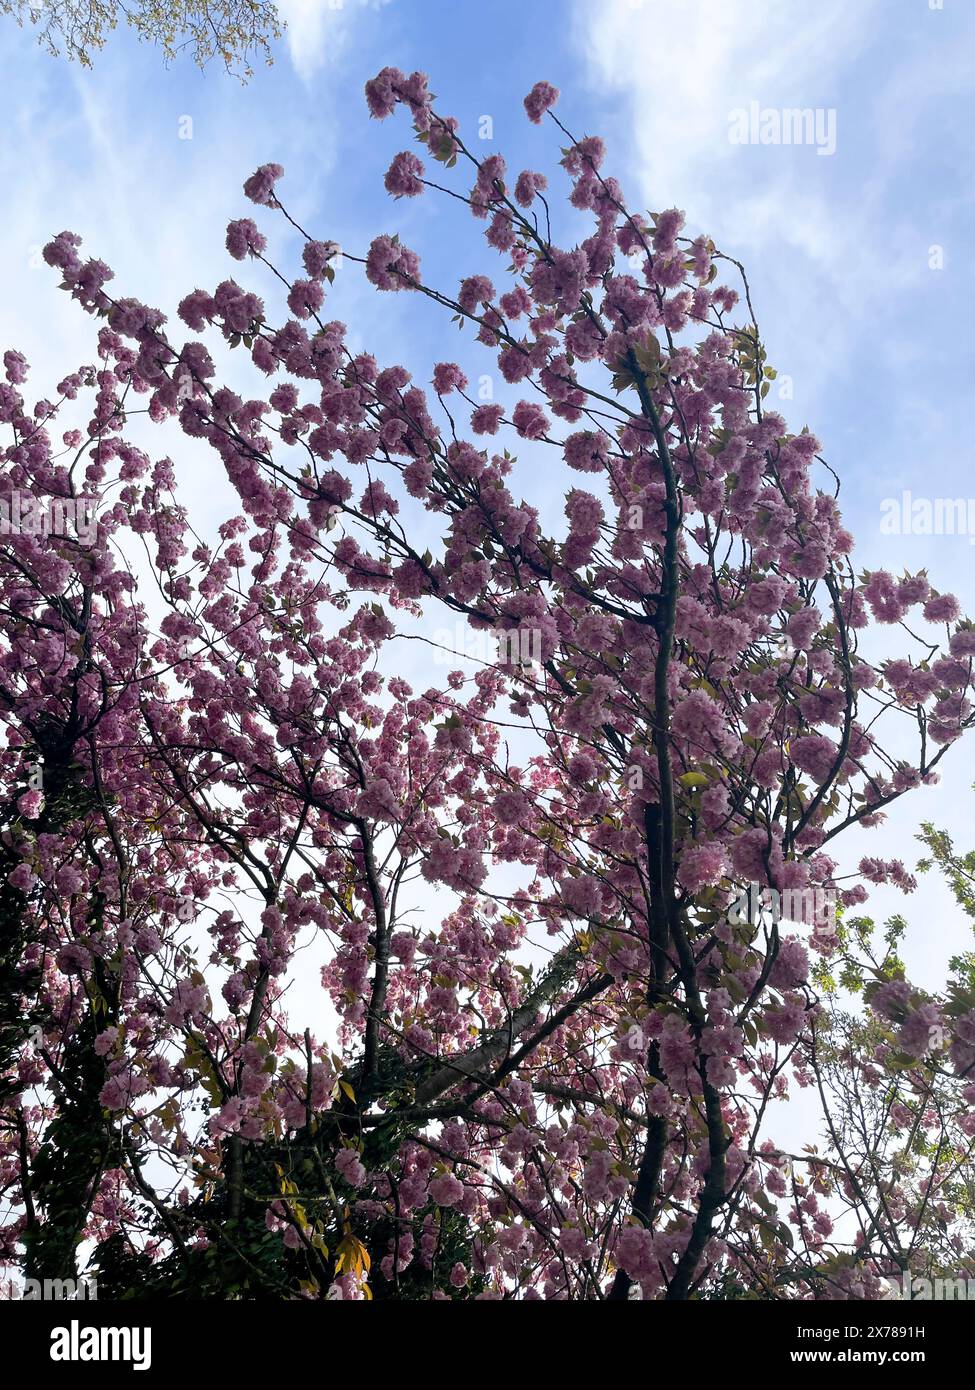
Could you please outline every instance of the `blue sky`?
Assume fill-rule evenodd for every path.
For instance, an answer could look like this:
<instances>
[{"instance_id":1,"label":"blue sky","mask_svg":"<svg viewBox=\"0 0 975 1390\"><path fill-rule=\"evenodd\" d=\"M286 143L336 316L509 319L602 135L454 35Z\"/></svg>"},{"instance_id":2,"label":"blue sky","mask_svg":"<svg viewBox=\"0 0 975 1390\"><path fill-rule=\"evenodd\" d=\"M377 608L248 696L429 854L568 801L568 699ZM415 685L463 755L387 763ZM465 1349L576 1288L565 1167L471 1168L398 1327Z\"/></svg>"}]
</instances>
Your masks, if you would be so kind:
<instances>
[{"instance_id":1,"label":"blue sky","mask_svg":"<svg viewBox=\"0 0 975 1390\"><path fill-rule=\"evenodd\" d=\"M116 270L116 287L173 313L182 294L233 274L260 289L260 277L228 260L222 244L228 218L250 211L239 188L257 164L273 158L287 167L281 194L310 231L359 251L380 231L397 231L420 250L427 273L445 286L486 265L470 218L434 199L393 204L381 188L389 158L412 140L404 121L369 122L362 97L363 82L385 63L426 70L441 103L470 133L485 114L511 167L554 168L559 143L524 120L521 99L539 77L563 89L559 114L575 133L600 132L610 142L610 163L636 208L684 207L690 225L745 262L771 363L792 379L792 399L773 401L796 429L809 423L843 480L844 511L856 536L859 567L922 568L975 615L974 551L967 536L891 537L880 533L881 501L906 489L930 498L975 495L967 403L973 366L971 330L975 9L967 0L817 0L495 0L491 5L442 0L288 0L289 35L276 50L276 63L243 87L216 68L201 76L187 61L164 67L160 54L121 31L88 72L52 59L7 17L0 20L0 71L6 109L0 159L6 206L0 230L4 291L0 305L1 345L21 348L34 365L39 392L91 355L92 325L61 293L37 252L51 234L68 226ZM409 296L376 296L356 276L340 276L329 312L348 321L355 343L428 379L431 362L467 351L451 325ZM940 786L895 809L887 828L850 843L844 860L868 851L914 858L915 821L929 816L974 844L971 752L961 747ZM729 114L753 102L763 108L810 107L835 112L836 153L821 156L814 146L739 145L729 141ZM877 893L877 911L904 908L919 925L907 954L919 980L934 985L968 930L933 882L913 902ZM178 464L190 502L213 520L235 509L208 457L180 444ZM296 264L296 245L270 217L271 250L282 265ZM531 500L562 510L540 470L525 485Z\"/></svg>"}]
</instances>

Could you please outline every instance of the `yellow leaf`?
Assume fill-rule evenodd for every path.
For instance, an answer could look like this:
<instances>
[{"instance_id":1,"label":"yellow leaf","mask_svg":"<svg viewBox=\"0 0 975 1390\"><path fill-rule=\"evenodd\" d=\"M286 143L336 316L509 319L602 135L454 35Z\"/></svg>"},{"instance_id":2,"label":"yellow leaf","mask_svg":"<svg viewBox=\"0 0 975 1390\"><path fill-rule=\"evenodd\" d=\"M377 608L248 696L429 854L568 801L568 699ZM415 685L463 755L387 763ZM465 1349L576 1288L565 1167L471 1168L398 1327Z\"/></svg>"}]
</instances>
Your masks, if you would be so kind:
<instances>
[{"instance_id":1,"label":"yellow leaf","mask_svg":"<svg viewBox=\"0 0 975 1390\"><path fill-rule=\"evenodd\" d=\"M698 789L708 785L709 779L703 772L691 771L681 775L678 780L685 787L692 790Z\"/></svg>"},{"instance_id":2,"label":"yellow leaf","mask_svg":"<svg viewBox=\"0 0 975 1390\"><path fill-rule=\"evenodd\" d=\"M346 1269L351 1270L361 1279L364 1269L367 1273L371 1266L371 1260L365 1246L352 1234L348 1233L343 1238L337 1250L336 1275Z\"/></svg>"}]
</instances>

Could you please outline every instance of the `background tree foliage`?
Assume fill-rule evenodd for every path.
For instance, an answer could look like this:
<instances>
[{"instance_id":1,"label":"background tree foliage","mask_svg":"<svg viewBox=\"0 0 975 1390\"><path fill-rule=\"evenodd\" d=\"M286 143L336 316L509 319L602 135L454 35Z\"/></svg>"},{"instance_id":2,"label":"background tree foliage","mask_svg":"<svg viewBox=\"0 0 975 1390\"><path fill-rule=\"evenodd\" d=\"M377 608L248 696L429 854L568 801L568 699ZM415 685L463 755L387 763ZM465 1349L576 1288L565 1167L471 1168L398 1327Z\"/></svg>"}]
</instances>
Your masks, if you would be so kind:
<instances>
[{"instance_id":1,"label":"background tree foliage","mask_svg":"<svg viewBox=\"0 0 975 1390\"><path fill-rule=\"evenodd\" d=\"M127 5L117 0L45 0L40 4L30 0L0 0L0 12L13 15L22 26L26 20L37 28L39 41L56 57L62 53L88 67L122 19L137 31L141 39L160 45L168 61L187 49L201 68L218 58L229 71L244 78L252 76L254 58L271 61L270 44L282 35L276 6L268 0L141 0Z\"/></svg>"}]
</instances>

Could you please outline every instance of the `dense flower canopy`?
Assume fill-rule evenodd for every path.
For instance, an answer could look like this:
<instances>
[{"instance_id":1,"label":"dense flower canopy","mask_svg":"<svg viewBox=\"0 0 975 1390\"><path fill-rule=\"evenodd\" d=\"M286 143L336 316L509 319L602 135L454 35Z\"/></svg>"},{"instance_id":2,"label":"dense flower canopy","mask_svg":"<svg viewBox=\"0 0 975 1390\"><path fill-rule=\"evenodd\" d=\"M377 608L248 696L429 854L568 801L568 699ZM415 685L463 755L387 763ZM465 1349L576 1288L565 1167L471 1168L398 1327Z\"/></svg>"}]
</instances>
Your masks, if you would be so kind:
<instances>
[{"instance_id":1,"label":"dense flower canopy","mask_svg":"<svg viewBox=\"0 0 975 1390\"><path fill-rule=\"evenodd\" d=\"M925 575L857 574L820 442L767 406L772 381L742 270L675 211L631 213L598 137L574 138L556 115L558 92L541 81L524 100L528 119L558 130L576 245L557 245L549 177L472 154L456 121L436 111L424 76L386 68L365 86L370 115L411 119L420 152L397 153L384 180L393 199L439 195L427 166L440 164L483 231L492 271L434 285L398 235L381 233L360 256L304 232L301 275L281 277L286 315L233 279L186 294L175 329L158 310L112 292L112 271L62 231L43 254L98 326L98 360L31 407L23 357L5 354L3 493L98 516L92 545L64 528L11 529L0 544L4 796L0 1160L17 1201L2 1231L3 1257L34 1275L68 1273L85 1257L107 1291L166 1288L222 1296L530 1298L875 1297L904 1268L964 1272L967 1209L950 1187L972 1140L975 996L927 997L852 912L875 882L914 886L904 864L875 855L841 881L831 841L845 828L881 826L887 804L936 777L943 754L970 724L975 629ZM428 388L401 366L352 349L326 304L340 258L379 291L423 296L468 330L506 387L504 401L474 393L459 363L432 363ZM142 409L214 449L241 506L208 541L196 536L167 457L155 462L130 440L129 414ZM488 658L418 691L396 670L397 625L445 612L491 641ZM818 1093L828 1113L830 1154L784 1155L765 1134L768 1107L797 1089ZM283 168L266 163L243 186L260 212L227 228L229 256L264 261L285 202ZM519 497L519 470L543 457L565 510L557 525ZM221 337L253 359L254 398L220 385L207 341ZM904 1130L941 1136L937 1162L878 1149ZM304 1017L285 993L313 960L322 1004ZM894 650L880 666L860 655L868 625L888 627ZM848 1118L867 1104L894 1121L851 1138ZM867 1000L857 1019L841 1014L834 976ZM87 430L60 426L76 402L90 401ZM143 549L155 583L141 592L133 557Z\"/></svg>"}]
</instances>

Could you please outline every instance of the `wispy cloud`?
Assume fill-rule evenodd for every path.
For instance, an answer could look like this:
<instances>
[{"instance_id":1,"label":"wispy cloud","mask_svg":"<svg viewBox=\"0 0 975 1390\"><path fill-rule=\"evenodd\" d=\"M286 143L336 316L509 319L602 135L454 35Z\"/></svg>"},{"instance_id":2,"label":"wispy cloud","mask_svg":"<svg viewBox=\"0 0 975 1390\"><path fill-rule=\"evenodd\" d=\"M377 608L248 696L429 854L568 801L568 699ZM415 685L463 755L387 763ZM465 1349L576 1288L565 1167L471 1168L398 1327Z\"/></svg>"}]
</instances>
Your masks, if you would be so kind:
<instances>
[{"instance_id":1,"label":"wispy cloud","mask_svg":"<svg viewBox=\"0 0 975 1390\"><path fill-rule=\"evenodd\" d=\"M346 50L352 36L356 16L366 11L380 11L392 0L278 0L277 7L287 26L286 36L289 54L294 68L303 81L309 82L325 68L337 61Z\"/></svg>"},{"instance_id":2,"label":"wispy cloud","mask_svg":"<svg viewBox=\"0 0 975 1390\"><path fill-rule=\"evenodd\" d=\"M786 268L845 285L863 281L849 275L849 248L839 254L849 230L835 219L837 203L846 203L844 147L851 139L849 101L842 80L859 55L876 19L876 0L850 7L844 0L825 0L817 6L762 2L730 3L726 0L689 0L665 6L633 0L609 0L598 8L578 0L572 29L595 88L619 104L621 131L629 134L629 158L640 196L653 209L675 205L686 209L690 223L714 236L721 247L761 261L761 276L775 275L774 302L785 304L791 299ZM839 147L837 155L819 159L814 146L746 146L730 140L732 113L751 106L775 110L805 108L835 111Z\"/></svg>"}]
</instances>

